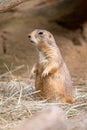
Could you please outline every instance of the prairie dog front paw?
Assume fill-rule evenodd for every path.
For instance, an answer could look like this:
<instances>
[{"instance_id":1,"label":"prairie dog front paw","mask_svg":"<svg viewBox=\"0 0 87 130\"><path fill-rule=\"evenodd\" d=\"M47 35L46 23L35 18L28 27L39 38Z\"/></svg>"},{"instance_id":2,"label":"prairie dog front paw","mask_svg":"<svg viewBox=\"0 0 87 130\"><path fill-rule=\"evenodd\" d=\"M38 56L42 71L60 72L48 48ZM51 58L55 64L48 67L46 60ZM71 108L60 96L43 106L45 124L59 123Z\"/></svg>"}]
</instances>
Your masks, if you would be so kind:
<instances>
[{"instance_id":1,"label":"prairie dog front paw","mask_svg":"<svg viewBox=\"0 0 87 130\"><path fill-rule=\"evenodd\" d=\"M47 69L45 69L42 73L41 78L46 78L44 77L48 76L49 73Z\"/></svg>"}]
</instances>

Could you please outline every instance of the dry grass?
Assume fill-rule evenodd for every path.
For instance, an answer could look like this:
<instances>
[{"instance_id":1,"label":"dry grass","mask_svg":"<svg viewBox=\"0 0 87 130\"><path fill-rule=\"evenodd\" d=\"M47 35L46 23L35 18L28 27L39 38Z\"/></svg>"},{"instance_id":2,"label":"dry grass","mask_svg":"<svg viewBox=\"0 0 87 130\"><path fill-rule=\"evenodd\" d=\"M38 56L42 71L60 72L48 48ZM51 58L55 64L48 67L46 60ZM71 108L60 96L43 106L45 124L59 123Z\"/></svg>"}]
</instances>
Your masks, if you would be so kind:
<instances>
[{"instance_id":1,"label":"dry grass","mask_svg":"<svg viewBox=\"0 0 87 130\"><path fill-rule=\"evenodd\" d=\"M5 130L13 128L23 120L26 118L27 118L37 111L38 111L43 108L47 106L54 105L61 107L64 110L67 117L72 118L76 116L81 114L82 113L86 113L87 109L87 85L83 85L75 86L76 87L75 92L75 103L71 104L66 103L62 103L58 101L56 102L47 102L49 101L42 99L44 100L36 100L38 99L34 96L40 91L35 91L34 86L34 81L33 79L28 82L30 83L27 83L22 80L20 80L16 79L12 73L13 72L19 69L21 69L21 67L18 67L17 69L10 71L7 66L8 71L9 72L3 75L5 76L10 75L10 80L5 82L0 82L0 130ZM2 75L0 77L1 78L4 76Z\"/></svg>"}]
</instances>

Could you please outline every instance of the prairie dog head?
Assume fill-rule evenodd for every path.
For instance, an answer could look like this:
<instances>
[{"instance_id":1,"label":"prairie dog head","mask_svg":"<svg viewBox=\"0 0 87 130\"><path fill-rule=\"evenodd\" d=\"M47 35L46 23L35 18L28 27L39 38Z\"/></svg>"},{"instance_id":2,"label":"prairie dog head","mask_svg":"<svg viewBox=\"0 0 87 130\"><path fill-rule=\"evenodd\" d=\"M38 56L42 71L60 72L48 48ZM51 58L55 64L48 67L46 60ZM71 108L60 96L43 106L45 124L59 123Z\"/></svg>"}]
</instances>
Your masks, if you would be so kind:
<instances>
[{"instance_id":1,"label":"prairie dog head","mask_svg":"<svg viewBox=\"0 0 87 130\"><path fill-rule=\"evenodd\" d=\"M56 45L55 42L53 35L49 32L45 30L37 29L36 29L28 35L28 37L30 41L31 42L35 44L37 46L38 46L42 43L44 43L45 45L45 43L50 45L51 46L55 46Z\"/></svg>"}]
</instances>

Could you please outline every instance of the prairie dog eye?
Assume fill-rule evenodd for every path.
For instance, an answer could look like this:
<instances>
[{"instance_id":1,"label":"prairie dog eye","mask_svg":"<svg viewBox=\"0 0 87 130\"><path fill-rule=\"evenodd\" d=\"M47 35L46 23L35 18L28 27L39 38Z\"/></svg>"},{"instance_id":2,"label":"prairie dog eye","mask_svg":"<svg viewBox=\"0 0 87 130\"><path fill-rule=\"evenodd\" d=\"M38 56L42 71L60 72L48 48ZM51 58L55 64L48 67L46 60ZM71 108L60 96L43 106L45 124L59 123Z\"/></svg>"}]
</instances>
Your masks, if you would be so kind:
<instances>
[{"instance_id":1,"label":"prairie dog eye","mask_svg":"<svg viewBox=\"0 0 87 130\"><path fill-rule=\"evenodd\" d=\"M42 35L43 35L43 32L40 32L37 34Z\"/></svg>"}]
</instances>

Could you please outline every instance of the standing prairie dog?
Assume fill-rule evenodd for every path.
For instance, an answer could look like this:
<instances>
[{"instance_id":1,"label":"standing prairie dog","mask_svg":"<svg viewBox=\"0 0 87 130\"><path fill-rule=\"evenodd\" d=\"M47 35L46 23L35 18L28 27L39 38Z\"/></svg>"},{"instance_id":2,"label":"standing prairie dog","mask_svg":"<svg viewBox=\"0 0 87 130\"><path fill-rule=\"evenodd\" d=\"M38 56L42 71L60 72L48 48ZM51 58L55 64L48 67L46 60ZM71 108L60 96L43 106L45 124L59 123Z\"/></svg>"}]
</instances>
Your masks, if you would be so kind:
<instances>
[{"instance_id":1,"label":"standing prairie dog","mask_svg":"<svg viewBox=\"0 0 87 130\"><path fill-rule=\"evenodd\" d=\"M36 90L41 90L40 92L41 96L42 96L46 98L51 100L55 100L59 97L65 102L73 103L72 84L71 77L69 73L69 71L62 57L58 47L57 46L54 38L53 35L49 32L45 30L36 29L28 35L29 40L35 45L38 51L39 56L38 63L34 66L33 71L36 75L35 84Z\"/></svg>"}]
</instances>

